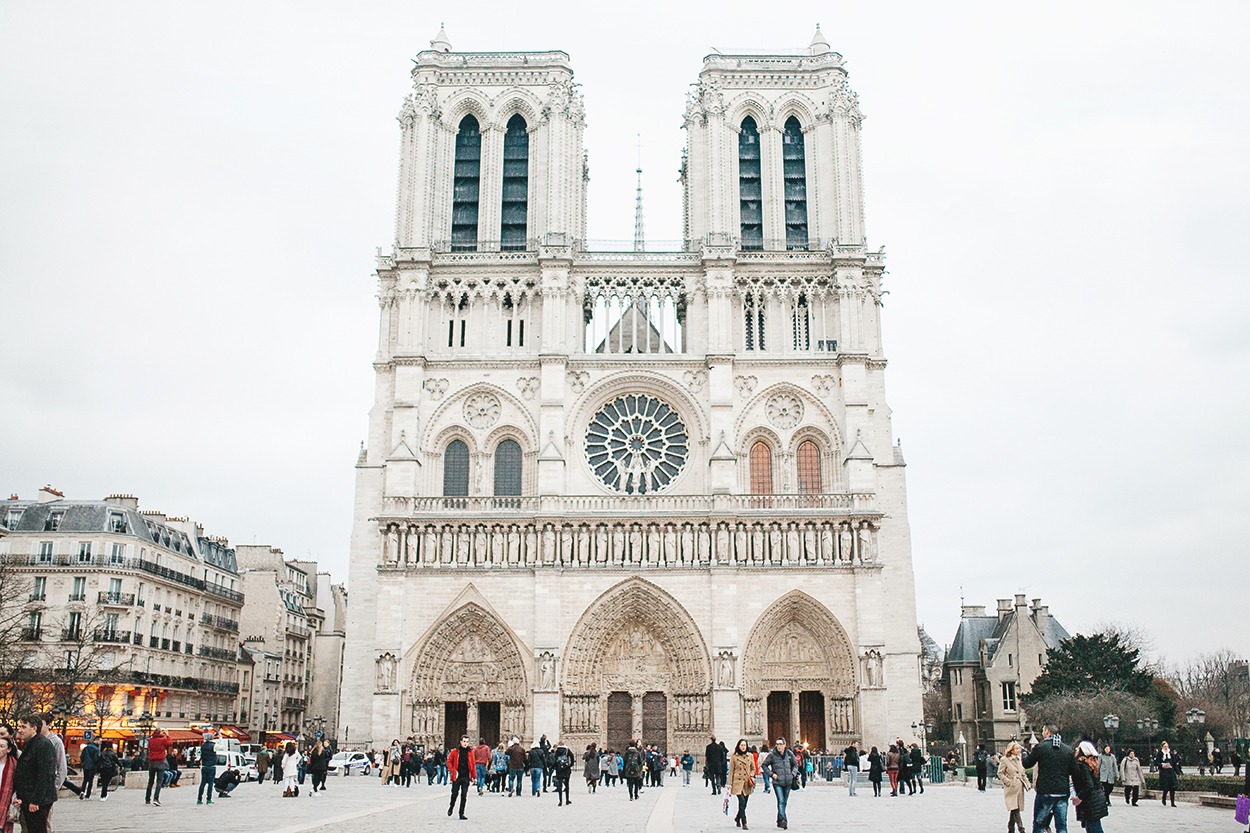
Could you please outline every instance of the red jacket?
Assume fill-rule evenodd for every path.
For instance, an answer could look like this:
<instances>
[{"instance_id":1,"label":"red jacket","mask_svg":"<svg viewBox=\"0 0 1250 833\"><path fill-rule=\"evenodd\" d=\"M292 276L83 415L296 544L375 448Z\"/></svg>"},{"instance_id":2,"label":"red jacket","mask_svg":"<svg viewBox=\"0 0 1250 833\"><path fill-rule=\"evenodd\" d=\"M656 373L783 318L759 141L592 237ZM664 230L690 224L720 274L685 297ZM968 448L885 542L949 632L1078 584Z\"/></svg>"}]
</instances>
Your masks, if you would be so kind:
<instances>
[{"instance_id":1,"label":"red jacket","mask_svg":"<svg viewBox=\"0 0 1250 833\"><path fill-rule=\"evenodd\" d=\"M482 765L489 765L492 755L492 748L486 744L481 744L473 749L473 760L475 764Z\"/></svg>"},{"instance_id":2,"label":"red jacket","mask_svg":"<svg viewBox=\"0 0 1250 833\"><path fill-rule=\"evenodd\" d=\"M172 745L172 741L167 734L162 734L152 736L148 742L148 759L149 763L165 761L169 749Z\"/></svg>"},{"instance_id":3,"label":"red jacket","mask_svg":"<svg viewBox=\"0 0 1250 833\"><path fill-rule=\"evenodd\" d=\"M457 777L459 761L459 757L462 752L469 754L470 771L469 774L470 779L474 778L472 754L473 749L463 749L458 746L452 749L448 754L446 765L452 781L454 781Z\"/></svg>"}]
</instances>

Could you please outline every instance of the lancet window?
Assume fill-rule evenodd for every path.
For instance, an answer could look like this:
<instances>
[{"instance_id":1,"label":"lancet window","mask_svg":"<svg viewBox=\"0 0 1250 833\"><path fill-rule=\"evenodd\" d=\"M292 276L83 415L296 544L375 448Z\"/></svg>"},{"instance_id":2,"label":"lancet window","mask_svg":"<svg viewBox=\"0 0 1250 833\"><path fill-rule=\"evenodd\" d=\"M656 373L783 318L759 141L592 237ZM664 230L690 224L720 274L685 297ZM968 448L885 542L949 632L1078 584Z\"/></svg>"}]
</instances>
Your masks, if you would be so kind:
<instances>
[{"instance_id":1,"label":"lancet window","mask_svg":"<svg viewBox=\"0 0 1250 833\"><path fill-rule=\"evenodd\" d=\"M765 349L766 323L766 300L760 292L748 292L743 295L744 333L745 349L751 351L761 351Z\"/></svg>"},{"instance_id":2,"label":"lancet window","mask_svg":"<svg viewBox=\"0 0 1250 833\"><path fill-rule=\"evenodd\" d=\"M587 281L583 305L586 352L626 354L635 353L682 353L685 345L684 334L686 307L684 283L680 278L664 276L651 277L601 278L592 276Z\"/></svg>"},{"instance_id":3,"label":"lancet window","mask_svg":"<svg viewBox=\"0 0 1250 833\"><path fill-rule=\"evenodd\" d=\"M820 449L814 440L805 440L799 444L796 455L797 477L798 490L800 494L819 494L823 492Z\"/></svg>"},{"instance_id":4,"label":"lancet window","mask_svg":"<svg viewBox=\"0 0 1250 833\"><path fill-rule=\"evenodd\" d=\"M480 127L476 118L470 114L462 118L456 135L452 208L452 251L474 251L477 247L480 186L481 140Z\"/></svg>"},{"instance_id":5,"label":"lancet window","mask_svg":"<svg viewBox=\"0 0 1250 833\"><path fill-rule=\"evenodd\" d=\"M800 122L792 115L785 123L783 135L783 169L784 203L787 250L806 250L808 246L808 211L806 193L806 171L804 137Z\"/></svg>"},{"instance_id":6,"label":"lancet window","mask_svg":"<svg viewBox=\"0 0 1250 833\"><path fill-rule=\"evenodd\" d=\"M758 495L768 495L773 493L772 458L772 450L768 443L762 440L757 440L751 447L749 457L749 466L751 493Z\"/></svg>"},{"instance_id":7,"label":"lancet window","mask_svg":"<svg viewBox=\"0 0 1250 833\"><path fill-rule=\"evenodd\" d=\"M468 495L469 470L469 451L465 441L456 438L448 444L445 450L443 460L443 495L450 497L462 497Z\"/></svg>"},{"instance_id":8,"label":"lancet window","mask_svg":"<svg viewBox=\"0 0 1250 833\"><path fill-rule=\"evenodd\" d=\"M735 291L742 318L740 344L745 351L784 353L836 352L839 316L837 294L827 277L783 276L745 276L737 279Z\"/></svg>"},{"instance_id":9,"label":"lancet window","mask_svg":"<svg viewBox=\"0 0 1250 833\"><path fill-rule=\"evenodd\" d=\"M763 250L762 192L760 136L754 119L748 115L742 122L739 137L739 189L741 248L745 250Z\"/></svg>"},{"instance_id":10,"label":"lancet window","mask_svg":"<svg viewBox=\"0 0 1250 833\"><path fill-rule=\"evenodd\" d=\"M520 446L514 439L505 439L496 447L494 455L494 496L520 496L522 492L522 451Z\"/></svg>"},{"instance_id":11,"label":"lancet window","mask_svg":"<svg viewBox=\"0 0 1250 833\"><path fill-rule=\"evenodd\" d=\"M527 230L529 156L529 137L525 120L520 114L514 114L508 122L504 138L503 181L501 221L501 249L505 251L517 251L526 249Z\"/></svg>"}]
</instances>

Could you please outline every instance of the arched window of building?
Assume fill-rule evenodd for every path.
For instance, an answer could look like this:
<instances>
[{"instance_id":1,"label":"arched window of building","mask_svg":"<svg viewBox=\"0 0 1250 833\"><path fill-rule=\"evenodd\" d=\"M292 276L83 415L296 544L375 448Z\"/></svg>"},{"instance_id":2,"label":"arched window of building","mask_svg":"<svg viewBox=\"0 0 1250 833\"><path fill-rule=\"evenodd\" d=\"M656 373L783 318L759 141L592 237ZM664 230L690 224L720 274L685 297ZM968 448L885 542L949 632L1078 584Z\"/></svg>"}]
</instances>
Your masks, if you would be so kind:
<instances>
[{"instance_id":1,"label":"arched window of building","mask_svg":"<svg viewBox=\"0 0 1250 833\"><path fill-rule=\"evenodd\" d=\"M739 137L739 187L741 248L745 250L763 250L761 162L760 137L755 120L748 115L742 122Z\"/></svg>"},{"instance_id":2,"label":"arched window of building","mask_svg":"<svg viewBox=\"0 0 1250 833\"><path fill-rule=\"evenodd\" d=\"M793 304L792 313L793 348L797 351L808 351L810 347L810 311L806 295L801 293Z\"/></svg>"},{"instance_id":3,"label":"arched window of building","mask_svg":"<svg viewBox=\"0 0 1250 833\"><path fill-rule=\"evenodd\" d=\"M751 493L757 495L769 495L773 493L772 459L772 449L764 440L758 440L751 446L749 458L749 466Z\"/></svg>"},{"instance_id":4,"label":"arched window of building","mask_svg":"<svg viewBox=\"0 0 1250 833\"><path fill-rule=\"evenodd\" d=\"M479 123L471 113L461 120L456 136L452 206L451 247L453 251L473 251L477 249L478 232L481 139Z\"/></svg>"},{"instance_id":5,"label":"arched window of building","mask_svg":"<svg viewBox=\"0 0 1250 833\"><path fill-rule=\"evenodd\" d=\"M457 439L449 443L445 450L443 464L443 495L453 497L468 496L469 471L469 452L466 443L461 440Z\"/></svg>"},{"instance_id":6,"label":"arched window of building","mask_svg":"<svg viewBox=\"0 0 1250 833\"><path fill-rule=\"evenodd\" d=\"M744 344L746 350L761 351L765 349L766 300L759 292L748 292L743 297L744 325Z\"/></svg>"},{"instance_id":7,"label":"arched window of building","mask_svg":"<svg viewBox=\"0 0 1250 833\"><path fill-rule=\"evenodd\" d=\"M813 440L805 440L798 445L796 457L798 490L800 494L815 495L823 492L820 452L818 445Z\"/></svg>"},{"instance_id":8,"label":"arched window of building","mask_svg":"<svg viewBox=\"0 0 1250 833\"><path fill-rule=\"evenodd\" d=\"M525 249L527 236L528 181L529 165L529 139L525 118L518 113L508 121L504 139L503 184L501 220L501 249L507 251L520 251Z\"/></svg>"},{"instance_id":9,"label":"arched window of building","mask_svg":"<svg viewBox=\"0 0 1250 833\"><path fill-rule=\"evenodd\" d=\"M783 135L783 165L784 203L786 230L786 250L806 250L808 246L808 214L806 194L806 175L804 137L800 122L792 115L785 123Z\"/></svg>"},{"instance_id":10,"label":"arched window of building","mask_svg":"<svg viewBox=\"0 0 1250 833\"><path fill-rule=\"evenodd\" d=\"M494 455L494 495L499 496L520 496L522 492L522 453L520 445L514 439L505 439L496 447Z\"/></svg>"}]
</instances>

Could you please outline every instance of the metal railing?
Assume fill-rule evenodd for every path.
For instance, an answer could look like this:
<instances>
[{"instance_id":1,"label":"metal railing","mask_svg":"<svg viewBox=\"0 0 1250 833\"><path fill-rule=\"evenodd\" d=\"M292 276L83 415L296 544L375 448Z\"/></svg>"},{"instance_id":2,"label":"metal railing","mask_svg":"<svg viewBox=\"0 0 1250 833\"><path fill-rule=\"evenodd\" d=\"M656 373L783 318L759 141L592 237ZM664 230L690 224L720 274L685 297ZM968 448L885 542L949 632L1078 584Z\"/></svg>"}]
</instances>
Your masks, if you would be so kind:
<instances>
[{"instance_id":1,"label":"metal railing","mask_svg":"<svg viewBox=\"0 0 1250 833\"><path fill-rule=\"evenodd\" d=\"M237 633L239 629L239 625L237 621L224 617L203 613L200 618L201 623L215 628L232 632Z\"/></svg>"},{"instance_id":2,"label":"metal railing","mask_svg":"<svg viewBox=\"0 0 1250 833\"><path fill-rule=\"evenodd\" d=\"M233 601L240 603L244 603L244 594L216 584L208 583L202 588L210 594Z\"/></svg>"},{"instance_id":3,"label":"metal railing","mask_svg":"<svg viewBox=\"0 0 1250 833\"><path fill-rule=\"evenodd\" d=\"M754 512L769 514L793 513L797 516L872 513L876 511L874 493L842 493L812 494L637 495L582 495L505 497L489 496L443 497L387 497L383 499L382 516L442 515L461 520L466 513L513 515L588 516L592 518L652 516L656 515L687 516L749 515Z\"/></svg>"},{"instance_id":4,"label":"metal railing","mask_svg":"<svg viewBox=\"0 0 1250 833\"><path fill-rule=\"evenodd\" d=\"M22 628L20 636L21 641L37 641L41 640L43 631L42 628L38 628L26 627L27 628Z\"/></svg>"},{"instance_id":5,"label":"metal railing","mask_svg":"<svg viewBox=\"0 0 1250 833\"><path fill-rule=\"evenodd\" d=\"M232 660L237 658L237 652L204 645L199 646L199 656L224 660Z\"/></svg>"},{"instance_id":6,"label":"metal railing","mask_svg":"<svg viewBox=\"0 0 1250 833\"><path fill-rule=\"evenodd\" d=\"M95 642L100 642L120 644L127 644L131 642L133 633L128 631L124 632L103 629L94 631L93 638Z\"/></svg>"},{"instance_id":7,"label":"metal railing","mask_svg":"<svg viewBox=\"0 0 1250 833\"><path fill-rule=\"evenodd\" d=\"M97 603L102 605L111 606L130 606L134 604L135 600L135 593L127 593L100 591L97 596Z\"/></svg>"}]
</instances>

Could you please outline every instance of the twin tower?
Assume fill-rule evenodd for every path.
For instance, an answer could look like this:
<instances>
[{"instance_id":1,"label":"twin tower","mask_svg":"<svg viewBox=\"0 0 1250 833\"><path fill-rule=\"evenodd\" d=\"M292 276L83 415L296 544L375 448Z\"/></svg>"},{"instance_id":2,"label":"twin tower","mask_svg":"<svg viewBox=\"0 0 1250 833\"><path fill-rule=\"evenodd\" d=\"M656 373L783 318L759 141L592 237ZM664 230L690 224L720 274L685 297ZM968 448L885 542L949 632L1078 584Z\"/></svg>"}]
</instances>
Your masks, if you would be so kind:
<instances>
[{"instance_id":1,"label":"twin tower","mask_svg":"<svg viewBox=\"0 0 1250 833\"><path fill-rule=\"evenodd\" d=\"M914 588L902 452L892 435L879 324L883 256L865 245L859 144L862 118L842 61L818 32L808 48L792 53L707 56L684 115L684 244L675 251L592 251L587 245L583 103L565 52L455 52L442 31L412 69L413 90L403 103L395 246L378 257L379 336L368 438L358 457L341 723L351 744L379 746L409 735L427 746L516 736L622 748L633 738L675 751L703 748L709 734L759 743L781 736L819 750L909 736L922 721Z\"/></svg>"}]
</instances>

